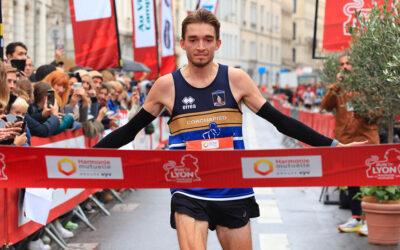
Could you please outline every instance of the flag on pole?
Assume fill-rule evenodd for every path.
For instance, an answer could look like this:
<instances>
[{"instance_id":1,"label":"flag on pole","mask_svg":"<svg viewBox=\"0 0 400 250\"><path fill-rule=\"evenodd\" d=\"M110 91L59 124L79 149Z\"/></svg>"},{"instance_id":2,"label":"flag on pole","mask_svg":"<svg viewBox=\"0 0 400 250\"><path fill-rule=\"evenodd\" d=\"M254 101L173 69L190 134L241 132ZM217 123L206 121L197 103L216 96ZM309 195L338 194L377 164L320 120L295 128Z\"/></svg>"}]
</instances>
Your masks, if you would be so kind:
<instances>
[{"instance_id":1,"label":"flag on pole","mask_svg":"<svg viewBox=\"0 0 400 250\"><path fill-rule=\"evenodd\" d=\"M85 67L90 67L96 70L104 69L110 67L116 67L120 66L120 55L118 41L118 32L116 24L115 7L114 0L69 0L70 6L71 20L73 31L76 64Z\"/></svg>"},{"instance_id":2,"label":"flag on pole","mask_svg":"<svg viewBox=\"0 0 400 250\"><path fill-rule=\"evenodd\" d=\"M155 13L155 0L132 0L133 16L133 41L134 61L142 63L149 67L151 71L148 76L147 79L154 79L158 77L159 69L158 56L157 35L157 31ZM135 72L135 79L138 79L139 75Z\"/></svg>"},{"instance_id":3,"label":"flag on pole","mask_svg":"<svg viewBox=\"0 0 400 250\"><path fill-rule=\"evenodd\" d=\"M165 0L161 2L161 45L162 43L161 52L161 63L160 74L163 75L170 73L176 69L175 49L174 28L172 14L173 14L172 9L172 0Z\"/></svg>"},{"instance_id":4,"label":"flag on pole","mask_svg":"<svg viewBox=\"0 0 400 250\"><path fill-rule=\"evenodd\" d=\"M218 0L199 0L198 9L203 8L204 8L209 10L215 14L216 14L218 4Z\"/></svg>"}]
</instances>

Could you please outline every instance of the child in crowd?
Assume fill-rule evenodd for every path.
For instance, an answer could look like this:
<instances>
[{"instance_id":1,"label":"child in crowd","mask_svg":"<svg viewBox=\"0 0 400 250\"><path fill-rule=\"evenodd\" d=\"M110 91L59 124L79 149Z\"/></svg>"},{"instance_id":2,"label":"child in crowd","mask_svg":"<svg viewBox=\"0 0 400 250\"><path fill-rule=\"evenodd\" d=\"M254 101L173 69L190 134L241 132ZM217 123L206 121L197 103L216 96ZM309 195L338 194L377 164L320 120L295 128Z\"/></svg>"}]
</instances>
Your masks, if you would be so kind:
<instances>
[{"instance_id":1,"label":"child in crowd","mask_svg":"<svg viewBox=\"0 0 400 250\"><path fill-rule=\"evenodd\" d=\"M29 130L26 125L26 121L24 121L25 116L27 112L29 105L23 98L19 97L17 97L15 101L12 103L9 114L10 114L17 118L18 120L19 116L22 122L23 120L21 135L15 137L13 144L17 146L30 146L30 138L31 136Z\"/></svg>"}]
</instances>

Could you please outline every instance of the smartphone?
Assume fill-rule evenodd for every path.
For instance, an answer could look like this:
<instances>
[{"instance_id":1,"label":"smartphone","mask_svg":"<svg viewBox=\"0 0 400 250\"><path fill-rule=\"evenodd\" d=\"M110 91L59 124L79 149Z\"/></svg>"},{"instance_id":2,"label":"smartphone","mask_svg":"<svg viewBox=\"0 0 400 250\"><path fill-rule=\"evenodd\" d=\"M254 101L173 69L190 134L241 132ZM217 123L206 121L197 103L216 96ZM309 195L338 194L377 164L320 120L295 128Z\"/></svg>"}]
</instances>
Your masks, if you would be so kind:
<instances>
[{"instance_id":1,"label":"smartphone","mask_svg":"<svg viewBox=\"0 0 400 250\"><path fill-rule=\"evenodd\" d=\"M107 110L105 114L107 116L114 114L114 111L110 110Z\"/></svg>"},{"instance_id":2,"label":"smartphone","mask_svg":"<svg viewBox=\"0 0 400 250\"><path fill-rule=\"evenodd\" d=\"M21 128L21 130L20 134L24 133L25 131L26 133L26 121L24 121L24 118L23 116L18 116L20 115L16 116L16 122L18 122L23 121Z\"/></svg>"},{"instance_id":3,"label":"smartphone","mask_svg":"<svg viewBox=\"0 0 400 250\"><path fill-rule=\"evenodd\" d=\"M82 87L82 82L75 82L73 86L74 91L75 90Z\"/></svg>"},{"instance_id":4,"label":"smartphone","mask_svg":"<svg viewBox=\"0 0 400 250\"><path fill-rule=\"evenodd\" d=\"M24 117L19 115L17 116L16 117L16 122L19 122L24 120Z\"/></svg>"},{"instance_id":5,"label":"smartphone","mask_svg":"<svg viewBox=\"0 0 400 250\"><path fill-rule=\"evenodd\" d=\"M14 115L10 114L7 114L6 118L8 123L12 123L17 121L17 119Z\"/></svg>"},{"instance_id":6,"label":"smartphone","mask_svg":"<svg viewBox=\"0 0 400 250\"><path fill-rule=\"evenodd\" d=\"M18 71L23 71L25 70L26 60L24 59L11 59L10 62L13 67L17 68Z\"/></svg>"},{"instance_id":7,"label":"smartphone","mask_svg":"<svg viewBox=\"0 0 400 250\"><path fill-rule=\"evenodd\" d=\"M50 105L54 106L55 100L55 94L54 90L48 90L47 97L48 97L47 102L48 107L50 107Z\"/></svg>"},{"instance_id":8,"label":"smartphone","mask_svg":"<svg viewBox=\"0 0 400 250\"><path fill-rule=\"evenodd\" d=\"M21 130L20 134L24 133L25 131L26 133L26 121L23 121L21 128Z\"/></svg>"}]
</instances>

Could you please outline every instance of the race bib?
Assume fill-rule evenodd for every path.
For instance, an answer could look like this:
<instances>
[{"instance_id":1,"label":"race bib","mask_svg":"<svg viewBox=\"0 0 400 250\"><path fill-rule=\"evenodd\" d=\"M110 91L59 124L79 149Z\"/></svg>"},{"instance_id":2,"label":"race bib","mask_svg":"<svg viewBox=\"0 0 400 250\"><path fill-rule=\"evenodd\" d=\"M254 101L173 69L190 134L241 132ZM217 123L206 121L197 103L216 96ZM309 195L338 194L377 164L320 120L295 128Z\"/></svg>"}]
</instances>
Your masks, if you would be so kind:
<instances>
[{"instance_id":1,"label":"race bib","mask_svg":"<svg viewBox=\"0 0 400 250\"><path fill-rule=\"evenodd\" d=\"M200 140L190 141L186 142L186 150L233 150L233 137L226 137L224 138L218 138L214 139Z\"/></svg>"}]
</instances>

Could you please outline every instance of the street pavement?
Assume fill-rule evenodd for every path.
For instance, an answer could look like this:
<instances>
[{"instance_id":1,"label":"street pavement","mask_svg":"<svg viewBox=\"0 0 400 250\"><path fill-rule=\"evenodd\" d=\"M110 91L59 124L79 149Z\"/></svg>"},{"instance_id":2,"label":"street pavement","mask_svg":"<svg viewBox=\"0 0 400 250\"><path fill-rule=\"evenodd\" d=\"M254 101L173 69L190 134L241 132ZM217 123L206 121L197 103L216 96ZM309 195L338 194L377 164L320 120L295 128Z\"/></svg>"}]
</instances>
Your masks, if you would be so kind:
<instances>
[{"instance_id":1,"label":"street pavement","mask_svg":"<svg viewBox=\"0 0 400 250\"><path fill-rule=\"evenodd\" d=\"M260 208L261 216L251 221L253 248L257 250L319 250L323 249L334 250L389 250L400 249L400 246L382 246L369 244L367 237L362 237L354 233L339 233L336 226L346 221L350 215L350 211L341 209L336 205L326 205L319 201L321 187L297 187L295 188L255 188L256 198ZM122 196L125 202L121 203L116 201L106 204L111 213L110 217L99 213L90 216L91 221L97 230L92 231L81 223L79 228L74 231L76 236L68 241L71 246L82 242L80 249L93 249L92 244L97 245L97 249L106 250L122 249L149 250L179 249L175 230L171 229L169 225L170 207L170 194L168 189L139 189L141 190L125 191ZM284 137L273 126L251 113L248 109L244 109L244 135L247 149L275 149L295 146L294 141ZM221 249L217 239L215 231L209 231L208 240L208 250Z\"/></svg>"}]
</instances>

